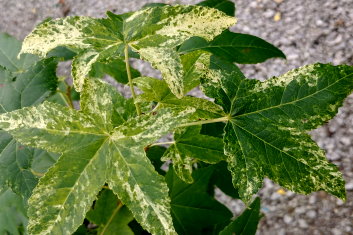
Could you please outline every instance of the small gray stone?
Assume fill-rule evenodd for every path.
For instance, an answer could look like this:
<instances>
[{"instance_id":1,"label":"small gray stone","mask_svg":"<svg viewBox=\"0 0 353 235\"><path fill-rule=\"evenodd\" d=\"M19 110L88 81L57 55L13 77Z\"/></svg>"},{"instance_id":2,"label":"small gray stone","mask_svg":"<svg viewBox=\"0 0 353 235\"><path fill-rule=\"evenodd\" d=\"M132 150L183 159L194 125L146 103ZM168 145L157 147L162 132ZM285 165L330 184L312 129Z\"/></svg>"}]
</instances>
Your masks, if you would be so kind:
<instances>
[{"instance_id":1,"label":"small gray stone","mask_svg":"<svg viewBox=\"0 0 353 235\"><path fill-rule=\"evenodd\" d=\"M307 217L311 218L315 218L317 214L316 211L312 210L310 210L306 213Z\"/></svg>"},{"instance_id":2,"label":"small gray stone","mask_svg":"<svg viewBox=\"0 0 353 235\"><path fill-rule=\"evenodd\" d=\"M353 181L351 181L345 185L346 190L353 190Z\"/></svg>"},{"instance_id":3,"label":"small gray stone","mask_svg":"<svg viewBox=\"0 0 353 235\"><path fill-rule=\"evenodd\" d=\"M299 219L298 221L299 227L304 228L308 228L308 223L303 219Z\"/></svg>"},{"instance_id":4,"label":"small gray stone","mask_svg":"<svg viewBox=\"0 0 353 235\"><path fill-rule=\"evenodd\" d=\"M293 217L289 216L290 215L286 215L283 217L283 221L287 224L291 224L293 221Z\"/></svg>"}]
</instances>

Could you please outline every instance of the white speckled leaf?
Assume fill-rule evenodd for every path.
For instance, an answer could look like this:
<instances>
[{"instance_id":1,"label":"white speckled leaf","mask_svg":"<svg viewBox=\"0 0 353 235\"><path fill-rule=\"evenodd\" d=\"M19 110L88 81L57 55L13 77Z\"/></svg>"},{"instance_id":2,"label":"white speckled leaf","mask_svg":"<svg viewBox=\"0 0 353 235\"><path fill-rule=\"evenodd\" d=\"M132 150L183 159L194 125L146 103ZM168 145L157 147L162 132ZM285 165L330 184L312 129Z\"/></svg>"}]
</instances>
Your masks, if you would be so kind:
<instances>
[{"instance_id":1,"label":"white speckled leaf","mask_svg":"<svg viewBox=\"0 0 353 235\"><path fill-rule=\"evenodd\" d=\"M31 234L72 234L82 222L86 213L90 208L98 193L106 180L106 174L109 164L108 152L109 148L107 141L99 140L63 154L58 161L40 180L33 192L33 194L29 200L29 208L28 215L30 218L28 229Z\"/></svg>"},{"instance_id":2,"label":"white speckled leaf","mask_svg":"<svg viewBox=\"0 0 353 235\"><path fill-rule=\"evenodd\" d=\"M177 125L195 110L190 109L178 114L173 113L169 110L160 110L154 117L144 117L132 119L114 131L111 144L112 154L112 162L113 166L110 178L109 185L118 196L123 203L129 208L138 222L146 229L153 234L175 234L170 213L170 200L168 197L168 188L163 178L155 170L152 164L145 154L143 147L157 140L158 138L177 126Z\"/></svg>"},{"instance_id":3,"label":"white speckled leaf","mask_svg":"<svg viewBox=\"0 0 353 235\"><path fill-rule=\"evenodd\" d=\"M183 70L179 55L176 51L176 47L186 40L193 36L198 36L210 40L235 23L235 18L228 16L224 13L215 9L198 6L177 6L169 6L146 8L131 14L118 15L108 12L108 19L96 19L88 17L69 17L62 19L49 20L36 27L31 34L26 37L21 51L45 56L51 50L59 46L66 46L78 53L73 64L73 73L75 88L80 92L86 78L92 75L91 71L93 66L96 62L103 61L116 53L120 54L125 43L162 72L163 76L173 93L180 99L183 94Z\"/></svg>"},{"instance_id":4,"label":"white speckled leaf","mask_svg":"<svg viewBox=\"0 0 353 235\"><path fill-rule=\"evenodd\" d=\"M123 109L134 104L122 102L122 97L116 93L110 85L97 80L87 80L82 97L82 110L78 111L59 105L47 102L40 105L22 109L0 115L0 127L10 133L18 140L30 146L41 148L62 154L58 161L41 179L29 201L29 231L34 234L69 234L75 231L82 221L101 187L107 182L114 191L130 210L145 229L154 234L174 234L168 196L168 189L162 177L154 170L153 166L145 154L144 147L155 141L188 118L196 110L190 109L176 115L170 110L161 110L155 115L147 115L131 119L132 114Z\"/></svg>"},{"instance_id":5,"label":"white speckled leaf","mask_svg":"<svg viewBox=\"0 0 353 235\"><path fill-rule=\"evenodd\" d=\"M8 132L17 140L23 144L34 147L44 149L51 152L62 153L76 148L80 146L84 146L93 141L96 141L105 137L102 127L97 127L94 121L89 116L72 109L56 104L48 102L45 102L37 106L28 107L0 115L0 128Z\"/></svg>"},{"instance_id":6,"label":"white speckled leaf","mask_svg":"<svg viewBox=\"0 0 353 235\"><path fill-rule=\"evenodd\" d=\"M340 198L345 199L344 181L337 167L326 160L325 154L310 137L307 132L323 124L332 118L337 112L345 97L353 91L353 68L348 66L336 66L320 64L315 64L302 67L291 71L279 77L272 78L264 82L260 82L256 80L247 80L238 75L214 70L209 73L209 79L205 81L204 88L208 96L216 98L216 102L222 105L225 111L229 113L231 117L225 128L225 152L228 157L228 166L232 173L234 186L239 189L239 194L244 201L249 202L252 195L256 193L262 185L263 178L266 176L288 189L300 193L306 194L320 190L326 191Z\"/></svg>"}]
</instances>

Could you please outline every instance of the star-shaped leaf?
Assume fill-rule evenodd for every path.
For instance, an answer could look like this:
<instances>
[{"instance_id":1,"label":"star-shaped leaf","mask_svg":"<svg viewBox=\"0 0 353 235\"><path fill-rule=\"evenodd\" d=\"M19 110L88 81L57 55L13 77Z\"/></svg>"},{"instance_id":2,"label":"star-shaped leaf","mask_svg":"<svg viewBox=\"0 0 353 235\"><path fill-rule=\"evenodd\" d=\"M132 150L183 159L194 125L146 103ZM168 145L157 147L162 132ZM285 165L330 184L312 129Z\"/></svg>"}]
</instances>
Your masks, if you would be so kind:
<instances>
[{"instance_id":1,"label":"star-shaped leaf","mask_svg":"<svg viewBox=\"0 0 353 235\"><path fill-rule=\"evenodd\" d=\"M171 217L167 186L162 176L158 174L144 152L144 147L154 142L188 117L194 110L188 109L181 113L174 113L169 110L160 110L156 113L135 118L135 113L131 112L133 103L122 102L122 97L110 85L91 78L86 82L81 97L81 112L57 104L46 102L34 107L30 107L0 115L0 127L12 135L23 144L62 154L57 162L40 180L29 201L29 232L34 233L73 233L82 222L86 213L103 185L107 182L109 186L119 198L131 211L138 222L148 231L155 234L167 234L174 233Z\"/></svg>"},{"instance_id":2,"label":"star-shaped leaf","mask_svg":"<svg viewBox=\"0 0 353 235\"><path fill-rule=\"evenodd\" d=\"M216 99L216 103L220 104L229 115L229 120L225 128L224 140L225 144L225 153L228 157L228 168L232 171L234 187L238 188L240 197L246 202L250 201L252 195L256 193L261 186L265 175L287 189L300 193L306 194L320 190L326 191L342 199L345 197L344 181L336 166L327 161L324 153L310 137L307 132L323 124L334 117L346 96L353 91L353 68L348 66L336 66L320 64L315 64L302 67L291 71L279 77L275 77L263 82L245 79L238 71L211 69L203 86L207 95ZM221 66L222 62L216 59L212 62L214 68Z\"/></svg>"},{"instance_id":3,"label":"star-shaped leaf","mask_svg":"<svg viewBox=\"0 0 353 235\"><path fill-rule=\"evenodd\" d=\"M0 114L43 102L47 98L54 93L57 87L57 81L56 72L57 60L51 58L38 61L38 57L33 55L25 54L18 59L17 55L21 47L21 42L6 34L0 33ZM9 187L16 193L27 199L30 195L37 182L39 176L55 161L49 153L24 146L16 141L8 134L0 129L0 189ZM39 165L37 170L35 170L37 164L32 162L34 158ZM46 164L39 163L42 161L46 162Z\"/></svg>"},{"instance_id":4,"label":"star-shaped leaf","mask_svg":"<svg viewBox=\"0 0 353 235\"><path fill-rule=\"evenodd\" d=\"M178 176L180 178L187 183L192 183L193 181L192 175L193 169L193 165L196 161L200 161L212 164L218 163L220 161L225 159L223 142L221 138L212 137L200 134L201 126L192 126L190 127L177 129L174 134L174 144L171 145L164 154L162 161L172 160L175 172Z\"/></svg>"},{"instance_id":5,"label":"star-shaped leaf","mask_svg":"<svg viewBox=\"0 0 353 235\"><path fill-rule=\"evenodd\" d=\"M183 69L179 55L176 51L176 47L192 36L198 36L210 41L225 29L232 25L236 22L235 18L228 16L224 13L215 9L199 6L172 6L146 8L136 12L119 15L108 12L108 18L102 19L96 19L88 17L69 17L47 21L37 26L31 34L26 37L21 51L44 56L53 49L59 46L65 46L76 52L78 56L74 58L72 71L75 87L78 91L82 90L85 78L92 76L91 71L94 64L122 54L122 50L127 46L138 52L143 59L151 63L156 68L162 72L163 77L172 91L179 99L183 95Z\"/></svg>"}]
</instances>

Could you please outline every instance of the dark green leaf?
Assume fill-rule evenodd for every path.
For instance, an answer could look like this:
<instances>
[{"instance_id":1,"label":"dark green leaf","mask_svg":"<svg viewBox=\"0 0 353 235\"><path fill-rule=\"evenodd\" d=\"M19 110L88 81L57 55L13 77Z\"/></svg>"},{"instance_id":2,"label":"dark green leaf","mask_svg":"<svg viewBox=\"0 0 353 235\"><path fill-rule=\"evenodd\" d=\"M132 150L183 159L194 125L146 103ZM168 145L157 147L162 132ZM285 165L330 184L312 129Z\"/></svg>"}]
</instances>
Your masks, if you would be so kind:
<instances>
[{"instance_id":1,"label":"dark green leaf","mask_svg":"<svg viewBox=\"0 0 353 235\"><path fill-rule=\"evenodd\" d=\"M161 162L161 159L166 150L166 148L161 146L151 146L153 147L148 147L145 149L147 157L148 157L154 166L157 172L162 175L165 175L166 172L161 169L162 165L164 164L162 160Z\"/></svg>"},{"instance_id":2,"label":"dark green leaf","mask_svg":"<svg viewBox=\"0 0 353 235\"><path fill-rule=\"evenodd\" d=\"M99 226L97 231L99 235L110 234L121 234L132 235L134 234L128 225L133 219L131 212L127 208L127 207L122 205L115 194L110 190L103 190L100 194L98 199L95 203L94 208L89 211L86 216L89 221Z\"/></svg>"},{"instance_id":3,"label":"dark green leaf","mask_svg":"<svg viewBox=\"0 0 353 235\"><path fill-rule=\"evenodd\" d=\"M224 206L207 194L208 183L214 169L212 165L211 167L203 168L193 172L193 177L195 181L193 184L188 184L179 179L171 167L166 176L167 183L170 190L169 192L171 199L171 203L173 220L176 231L180 234L190 234L194 235L201 234L216 234L215 228L228 222L232 216L232 213Z\"/></svg>"},{"instance_id":4,"label":"dark green leaf","mask_svg":"<svg viewBox=\"0 0 353 235\"><path fill-rule=\"evenodd\" d=\"M197 5L210 7L213 8L217 9L225 13L230 16L235 16L235 6L234 2L227 0L206 0L197 4Z\"/></svg>"},{"instance_id":5,"label":"dark green leaf","mask_svg":"<svg viewBox=\"0 0 353 235\"><path fill-rule=\"evenodd\" d=\"M233 221L218 234L221 235L234 235L232 234L241 235L255 235L256 233L257 227L259 222L262 217L262 215L260 212L260 198L256 198L252 204L238 217Z\"/></svg>"},{"instance_id":6,"label":"dark green leaf","mask_svg":"<svg viewBox=\"0 0 353 235\"><path fill-rule=\"evenodd\" d=\"M17 56L21 49L21 42L19 41L15 38L5 33L0 33L0 66L4 67L9 71L17 73L21 73L25 71L30 67L36 62L38 61L38 56L27 54L23 54L18 60Z\"/></svg>"},{"instance_id":7,"label":"dark green leaf","mask_svg":"<svg viewBox=\"0 0 353 235\"><path fill-rule=\"evenodd\" d=\"M225 128L225 152L228 157L227 162L232 173L234 186L239 189L239 195L245 202L249 202L252 196L262 185L263 178L266 176L288 189L300 193L307 194L315 191L324 190L344 200L345 196L344 181L336 166L327 161L324 153L310 137L307 132L325 123L334 117L346 96L353 91L353 68L348 66L336 66L320 64L313 64L291 71L279 77L272 78L264 82L246 79L237 72L214 70L205 81L204 88L208 95L215 98L217 103L223 106L224 110L229 113L230 119Z\"/></svg>"},{"instance_id":8,"label":"dark green leaf","mask_svg":"<svg viewBox=\"0 0 353 235\"><path fill-rule=\"evenodd\" d=\"M128 79L127 74L125 62L122 58L116 57L112 57L114 58L109 58L102 60L99 61L94 64L92 69L91 76L94 77L100 78L107 74L114 78L117 82L121 83L126 84L128 83ZM141 75L139 71L132 68L131 67L131 72L132 78L138 77Z\"/></svg>"},{"instance_id":9,"label":"dark green leaf","mask_svg":"<svg viewBox=\"0 0 353 235\"><path fill-rule=\"evenodd\" d=\"M65 60L70 60L74 58L75 55L77 54L70 50L65 47L61 47L61 46L54 49L48 53L47 57L56 57L61 58Z\"/></svg>"},{"instance_id":10,"label":"dark green leaf","mask_svg":"<svg viewBox=\"0 0 353 235\"><path fill-rule=\"evenodd\" d=\"M226 158L223 152L223 147L224 148L222 139L210 136L201 135L200 132L201 126L192 126L185 128L177 129L174 134L174 139L175 143L170 146L165 153L162 160L164 161L168 160L172 160L174 167L175 173L184 181L188 183L193 183L192 173L193 169L193 165L197 160L205 162L210 164L214 164Z\"/></svg>"},{"instance_id":11,"label":"dark green leaf","mask_svg":"<svg viewBox=\"0 0 353 235\"><path fill-rule=\"evenodd\" d=\"M201 129L200 134L207 135L220 138L223 138L224 132L224 130L225 124L221 122L217 122L217 123L204 124Z\"/></svg>"},{"instance_id":12,"label":"dark green leaf","mask_svg":"<svg viewBox=\"0 0 353 235\"><path fill-rule=\"evenodd\" d=\"M210 52L215 55L225 60L242 64L250 64L259 63L271 58L286 58L282 51L271 44L262 39L255 36L244 34L234 33L227 30L212 40L214 41L209 42L202 38L198 37L194 37L185 42L180 46L179 51L180 53L184 53L193 51L198 50L204 50Z\"/></svg>"},{"instance_id":13,"label":"dark green leaf","mask_svg":"<svg viewBox=\"0 0 353 235\"><path fill-rule=\"evenodd\" d=\"M24 203L21 197L17 195L10 190L4 192L0 192L0 234L7 234L16 235L25 234L27 223L26 212Z\"/></svg>"},{"instance_id":14,"label":"dark green leaf","mask_svg":"<svg viewBox=\"0 0 353 235\"><path fill-rule=\"evenodd\" d=\"M215 169L210 181L210 187L211 195L213 195L214 190L214 186L218 187L221 191L231 197L235 198L239 198L239 196L238 192L234 187L232 181L232 176L230 172L227 168L227 164L224 160L214 166Z\"/></svg>"},{"instance_id":15,"label":"dark green leaf","mask_svg":"<svg viewBox=\"0 0 353 235\"><path fill-rule=\"evenodd\" d=\"M57 60L52 58L46 59L36 62L37 57L27 55L23 55L19 61L13 52L20 49L21 43L9 36L4 34L0 34L0 62L8 67L0 67L0 114L43 102L48 97L55 92L57 85L56 68L57 64ZM26 199L30 196L32 190L37 183L38 178L50 165L47 157L46 152L29 148L19 143L6 133L0 130L0 170L3 174L0 174L0 188L10 187L16 193L22 196ZM42 172L38 172L33 168L32 161L34 157L38 161L45 161L49 164L41 166ZM3 43L8 43L7 48ZM10 47L13 51L7 51Z\"/></svg>"},{"instance_id":16,"label":"dark green leaf","mask_svg":"<svg viewBox=\"0 0 353 235\"><path fill-rule=\"evenodd\" d=\"M143 8L156 7L160 7L168 5L169 4L161 3L148 3L144 5Z\"/></svg>"}]
</instances>

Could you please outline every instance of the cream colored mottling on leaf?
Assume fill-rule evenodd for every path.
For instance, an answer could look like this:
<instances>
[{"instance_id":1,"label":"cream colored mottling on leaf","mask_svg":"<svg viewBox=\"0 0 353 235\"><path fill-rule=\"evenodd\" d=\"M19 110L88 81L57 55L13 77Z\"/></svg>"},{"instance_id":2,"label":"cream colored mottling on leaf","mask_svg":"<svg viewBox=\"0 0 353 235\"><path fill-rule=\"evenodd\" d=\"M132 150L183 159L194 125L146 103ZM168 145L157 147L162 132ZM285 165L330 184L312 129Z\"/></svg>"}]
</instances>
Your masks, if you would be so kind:
<instances>
[{"instance_id":1,"label":"cream colored mottling on leaf","mask_svg":"<svg viewBox=\"0 0 353 235\"><path fill-rule=\"evenodd\" d=\"M172 18L173 19L168 18L163 20L158 23L160 25L167 25L162 28L155 33L159 35L168 36L170 39L164 43L165 46L174 44L187 39L191 36L198 36L203 38L207 40L212 40L216 36L220 34L224 30L236 23L236 19L234 17L230 17L226 15L222 12L216 9L198 6L194 6L190 12L179 14ZM174 6L177 7L185 7L183 6Z\"/></svg>"}]
</instances>

